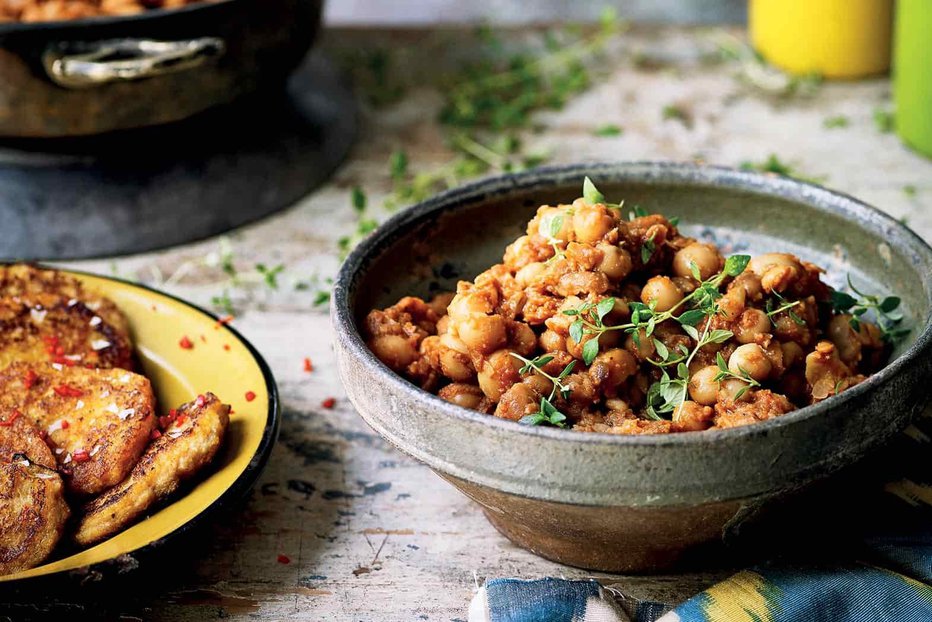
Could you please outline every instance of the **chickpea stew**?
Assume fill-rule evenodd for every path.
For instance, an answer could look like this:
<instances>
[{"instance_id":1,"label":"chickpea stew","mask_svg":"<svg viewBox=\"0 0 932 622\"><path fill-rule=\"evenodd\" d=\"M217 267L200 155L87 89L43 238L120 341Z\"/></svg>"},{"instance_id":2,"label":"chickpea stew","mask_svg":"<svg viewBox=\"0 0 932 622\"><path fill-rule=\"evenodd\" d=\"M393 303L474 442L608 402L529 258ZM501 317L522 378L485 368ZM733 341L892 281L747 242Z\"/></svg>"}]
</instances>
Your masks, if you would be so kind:
<instances>
[{"instance_id":1,"label":"chickpea stew","mask_svg":"<svg viewBox=\"0 0 932 622\"><path fill-rule=\"evenodd\" d=\"M362 328L369 349L386 365L420 387L461 406L528 425L549 425L583 431L622 434L655 434L729 428L766 420L830 397L856 385L886 364L893 342L905 335L898 298L867 295L850 285L851 294L835 290L821 280L822 269L789 253L724 256L716 246L680 234L674 219L608 202L587 177L582 196L570 205L541 206L523 234L505 249L503 260L471 280L458 282L457 291L428 300L407 296L388 308L369 311Z\"/></svg>"}]
</instances>

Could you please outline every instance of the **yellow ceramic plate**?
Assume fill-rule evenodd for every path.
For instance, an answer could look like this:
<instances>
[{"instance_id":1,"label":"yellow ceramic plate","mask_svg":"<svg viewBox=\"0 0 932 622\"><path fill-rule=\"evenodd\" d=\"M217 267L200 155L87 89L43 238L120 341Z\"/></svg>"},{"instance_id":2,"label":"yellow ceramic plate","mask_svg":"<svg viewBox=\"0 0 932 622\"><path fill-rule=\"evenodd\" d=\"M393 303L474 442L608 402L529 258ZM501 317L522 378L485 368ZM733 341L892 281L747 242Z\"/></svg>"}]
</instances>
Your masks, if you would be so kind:
<instances>
[{"instance_id":1,"label":"yellow ceramic plate","mask_svg":"<svg viewBox=\"0 0 932 622\"><path fill-rule=\"evenodd\" d=\"M195 398L198 394L211 391L233 408L225 444L206 476L200 478L194 487L183 488L183 495L123 532L93 547L65 557L53 557L51 561L30 570L2 577L1 582L53 574L96 564L130 553L143 553L146 548L156 546L170 536L189 529L208 511L244 495L254 484L265 464L277 436L279 415L277 388L269 368L255 349L233 329L220 323L208 312L170 296L145 287L115 279L68 271L90 288L113 300L127 317L143 372L153 383L160 413ZM178 344L185 336L193 343L193 348L184 349Z\"/></svg>"}]
</instances>

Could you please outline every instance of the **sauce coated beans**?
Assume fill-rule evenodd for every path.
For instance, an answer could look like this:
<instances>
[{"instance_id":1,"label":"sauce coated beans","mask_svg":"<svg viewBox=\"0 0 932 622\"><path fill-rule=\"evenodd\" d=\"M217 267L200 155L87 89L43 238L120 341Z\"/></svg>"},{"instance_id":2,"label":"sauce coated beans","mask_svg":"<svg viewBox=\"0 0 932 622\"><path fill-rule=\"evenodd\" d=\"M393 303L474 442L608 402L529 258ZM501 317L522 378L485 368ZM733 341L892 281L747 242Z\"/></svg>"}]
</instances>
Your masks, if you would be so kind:
<instances>
[{"instance_id":1,"label":"sauce coated beans","mask_svg":"<svg viewBox=\"0 0 932 622\"><path fill-rule=\"evenodd\" d=\"M438 295L429 301L408 297L385 309L371 311L362 328L372 352L395 371L453 404L524 424L565 426L581 431L621 434L649 434L689 432L751 424L830 397L860 382L881 364L890 351L878 327L865 317L832 312L832 289L822 282L820 268L785 252L726 258L713 244L683 236L672 222L657 214L628 218L615 206L579 199L571 205L541 206L523 235L506 248L502 261L470 281L459 282L455 293Z\"/></svg>"}]
</instances>

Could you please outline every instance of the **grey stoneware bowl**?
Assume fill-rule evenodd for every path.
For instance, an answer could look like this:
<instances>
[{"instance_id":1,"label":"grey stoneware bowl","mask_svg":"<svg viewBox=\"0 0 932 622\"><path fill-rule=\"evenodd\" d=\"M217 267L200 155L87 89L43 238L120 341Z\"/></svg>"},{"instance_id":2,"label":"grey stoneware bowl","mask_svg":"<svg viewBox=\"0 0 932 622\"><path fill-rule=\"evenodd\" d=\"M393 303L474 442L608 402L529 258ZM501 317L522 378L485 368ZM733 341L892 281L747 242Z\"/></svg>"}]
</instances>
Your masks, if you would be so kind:
<instances>
[{"instance_id":1,"label":"grey stoneware bowl","mask_svg":"<svg viewBox=\"0 0 932 622\"><path fill-rule=\"evenodd\" d=\"M888 442L924 407L932 374L932 249L903 224L851 197L786 178L690 164L635 162L563 166L494 178L449 191L395 215L358 246L344 263L334 288L331 309L340 374L351 402L370 426L399 449L423 462L481 506L493 525L515 543L549 559L584 568L621 572L654 572L705 559L729 536L820 480L849 467ZM885 368L841 395L762 423L732 429L653 436L618 436L527 426L460 408L422 390L392 372L368 350L358 328L371 308L388 306L404 296L454 290L456 284L501 261L504 246L521 234L539 205L573 201L588 174L607 198L681 218L680 227L688 235L716 242L726 253L790 251L827 269L827 281L840 287L848 273L859 290L901 296L906 325L913 329Z\"/></svg>"}]
</instances>

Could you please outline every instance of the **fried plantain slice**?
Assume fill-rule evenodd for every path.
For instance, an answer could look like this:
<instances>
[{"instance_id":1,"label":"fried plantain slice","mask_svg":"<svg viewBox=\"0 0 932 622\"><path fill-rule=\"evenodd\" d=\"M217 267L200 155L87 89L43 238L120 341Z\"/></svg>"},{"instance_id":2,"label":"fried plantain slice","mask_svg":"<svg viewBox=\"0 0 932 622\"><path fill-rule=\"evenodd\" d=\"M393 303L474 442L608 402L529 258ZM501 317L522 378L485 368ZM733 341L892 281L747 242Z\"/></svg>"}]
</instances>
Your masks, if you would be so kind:
<instances>
[{"instance_id":1,"label":"fried plantain slice","mask_svg":"<svg viewBox=\"0 0 932 622\"><path fill-rule=\"evenodd\" d=\"M15 409L47 435L46 440L52 449L69 491L77 495L87 496L97 494L121 482L131 470L144 450L155 427L154 404L155 400L149 379L122 369L90 369L49 364L31 366L25 363L14 363L0 372L0 413Z\"/></svg>"},{"instance_id":2,"label":"fried plantain slice","mask_svg":"<svg viewBox=\"0 0 932 622\"><path fill-rule=\"evenodd\" d=\"M0 297L31 298L36 295L56 295L67 301L74 299L80 301L128 340L130 335L127 321L124 315L112 301L85 286L76 278L57 270L40 268L32 264L0 264Z\"/></svg>"},{"instance_id":3,"label":"fried plantain slice","mask_svg":"<svg viewBox=\"0 0 932 622\"><path fill-rule=\"evenodd\" d=\"M149 508L171 495L183 481L190 478L211 461L222 443L229 420L229 406L221 403L213 394L208 393L179 408L175 419L158 438L153 441L125 480L85 505L73 539L81 546L94 544L119 532L134 522Z\"/></svg>"},{"instance_id":4,"label":"fried plantain slice","mask_svg":"<svg viewBox=\"0 0 932 622\"><path fill-rule=\"evenodd\" d=\"M131 342L125 334L105 321L84 303L75 299L67 300L57 295L35 294L28 298L0 297L0 369L16 361L35 363L50 361L65 366L133 369Z\"/></svg>"},{"instance_id":5,"label":"fried plantain slice","mask_svg":"<svg viewBox=\"0 0 932 622\"><path fill-rule=\"evenodd\" d=\"M61 537L69 512L64 496L63 482L53 467L55 463L53 456L34 425L17 411L0 409L0 576L31 568L42 562L53 550Z\"/></svg>"}]
</instances>

